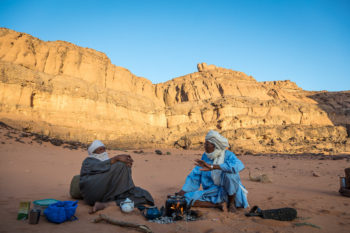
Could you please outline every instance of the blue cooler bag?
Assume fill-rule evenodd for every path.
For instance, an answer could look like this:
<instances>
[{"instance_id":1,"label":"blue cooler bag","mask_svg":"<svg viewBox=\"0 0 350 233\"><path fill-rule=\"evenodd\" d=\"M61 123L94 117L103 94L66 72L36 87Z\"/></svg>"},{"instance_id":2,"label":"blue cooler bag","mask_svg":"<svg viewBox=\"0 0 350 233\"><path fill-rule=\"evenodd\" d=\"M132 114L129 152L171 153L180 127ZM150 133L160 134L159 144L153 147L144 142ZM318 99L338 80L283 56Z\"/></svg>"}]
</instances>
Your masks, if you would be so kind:
<instances>
[{"instance_id":1,"label":"blue cooler bag","mask_svg":"<svg viewBox=\"0 0 350 233\"><path fill-rule=\"evenodd\" d=\"M57 201L59 202L49 205L44 211L44 213L46 217L50 222L57 223L61 223L67 221L72 221L77 219L74 215L77 207L78 205L78 201Z\"/></svg>"}]
</instances>

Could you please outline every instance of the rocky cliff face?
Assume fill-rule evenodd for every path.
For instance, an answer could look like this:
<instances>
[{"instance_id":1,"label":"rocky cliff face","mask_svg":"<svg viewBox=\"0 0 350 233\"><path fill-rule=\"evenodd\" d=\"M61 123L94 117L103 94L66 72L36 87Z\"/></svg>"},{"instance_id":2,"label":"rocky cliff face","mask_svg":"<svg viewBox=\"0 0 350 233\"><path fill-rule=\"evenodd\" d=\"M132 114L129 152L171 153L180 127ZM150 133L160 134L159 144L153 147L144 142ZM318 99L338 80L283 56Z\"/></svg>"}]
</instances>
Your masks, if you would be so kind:
<instances>
[{"instance_id":1,"label":"rocky cliff face","mask_svg":"<svg viewBox=\"0 0 350 233\"><path fill-rule=\"evenodd\" d=\"M61 41L45 42L26 34L0 28L0 120L14 127L66 140L76 140L86 143L98 138L113 146L134 148L141 147L165 147L178 146L186 148L201 148L206 132L210 129L216 129L228 137L234 152L241 153L321 153L330 154L350 152L350 91L340 92L309 92L303 90L291 81L257 82L254 78L243 73L202 63L197 65L198 71L160 84L153 84L147 79L135 76L127 69L113 65L105 54L91 49L79 47L70 43Z\"/></svg>"}]
</instances>

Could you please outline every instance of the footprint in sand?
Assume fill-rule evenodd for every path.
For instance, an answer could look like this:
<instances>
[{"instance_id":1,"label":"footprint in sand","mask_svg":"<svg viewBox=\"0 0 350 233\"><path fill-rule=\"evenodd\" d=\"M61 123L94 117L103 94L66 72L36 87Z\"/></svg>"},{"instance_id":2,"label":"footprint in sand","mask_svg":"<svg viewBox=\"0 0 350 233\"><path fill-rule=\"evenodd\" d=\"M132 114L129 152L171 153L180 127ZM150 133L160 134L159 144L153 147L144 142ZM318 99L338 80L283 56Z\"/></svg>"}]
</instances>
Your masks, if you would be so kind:
<instances>
[{"instance_id":1,"label":"footprint in sand","mask_svg":"<svg viewBox=\"0 0 350 233\"><path fill-rule=\"evenodd\" d=\"M209 230L205 230L204 233L212 233L216 231L213 229L207 229Z\"/></svg>"},{"instance_id":2,"label":"footprint in sand","mask_svg":"<svg viewBox=\"0 0 350 233\"><path fill-rule=\"evenodd\" d=\"M293 202L290 204L292 207L296 207L297 203L298 202Z\"/></svg>"},{"instance_id":3,"label":"footprint in sand","mask_svg":"<svg viewBox=\"0 0 350 233\"><path fill-rule=\"evenodd\" d=\"M321 213L326 214L330 214L330 211L325 209L322 209L318 211Z\"/></svg>"}]
</instances>

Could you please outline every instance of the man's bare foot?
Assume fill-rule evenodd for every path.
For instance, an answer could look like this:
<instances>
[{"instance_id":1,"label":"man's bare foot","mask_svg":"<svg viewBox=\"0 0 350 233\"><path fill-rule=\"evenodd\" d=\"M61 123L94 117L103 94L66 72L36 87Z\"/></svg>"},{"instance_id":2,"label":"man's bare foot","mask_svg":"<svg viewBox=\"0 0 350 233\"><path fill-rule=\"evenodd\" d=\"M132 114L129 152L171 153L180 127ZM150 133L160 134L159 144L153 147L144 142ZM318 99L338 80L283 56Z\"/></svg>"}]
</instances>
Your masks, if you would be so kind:
<instances>
[{"instance_id":1,"label":"man's bare foot","mask_svg":"<svg viewBox=\"0 0 350 233\"><path fill-rule=\"evenodd\" d=\"M235 194L231 195L228 196L227 207L227 211L231 213L236 213L237 211L237 209L235 205Z\"/></svg>"},{"instance_id":2,"label":"man's bare foot","mask_svg":"<svg viewBox=\"0 0 350 233\"><path fill-rule=\"evenodd\" d=\"M224 211L224 206L221 204L217 204L217 206L216 209L217 207L220 211Z\"/></svg>"},{"instance_id":3,"label":"man's bare foot","mask_svg":"<svg viewBox=\"0 0 350 233\"><path fill-rule=\"evenodd\" d=\"M97 212L98 211L102 210L106 208L111 204L109 203L95 202L94 206L93 206L89 212L89 214L92 214Z\"/></svg>"},{"instance_id":4,"label":"man's bare foot","mask_svg":"<svg viewBox=\"0 0 350 233\"><path fill-rule=\"evenodd\" d=\"M234 203L229 203L227 207L227 211L231 213L236 213L237 212L237 208L235 207L235 203L233 202Z\"/></svg>"}]
</instances>

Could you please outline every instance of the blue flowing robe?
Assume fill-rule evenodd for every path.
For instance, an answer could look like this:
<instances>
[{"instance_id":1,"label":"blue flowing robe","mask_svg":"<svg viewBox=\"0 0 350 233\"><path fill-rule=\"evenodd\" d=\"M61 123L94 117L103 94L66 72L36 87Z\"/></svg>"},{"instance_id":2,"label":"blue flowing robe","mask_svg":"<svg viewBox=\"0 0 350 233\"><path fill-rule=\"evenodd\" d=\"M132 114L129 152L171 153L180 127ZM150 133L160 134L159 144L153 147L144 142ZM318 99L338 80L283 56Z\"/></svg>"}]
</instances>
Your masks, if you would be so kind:
<instances>
[{"instance_id":1,"label":"blue flowing robe","mask_svg":"<svg viewBox=\"0 0 350 233\"><path fill-rule=\"evenodd\" d=\"M196 166L187 177L185 183L181 189L186 192L185 197L187 202L190 203L196 201L204 201L211 202L215 204L219 203L226 202L228 198L228 195L236 194L235 199L236 207L241 207L245 208L249 206L246 196L243 191L244 186L242 184L240 179L239 172L243 170L244 166L242 162L237 158L233 152L226 150L225 155L224 163L220 164L221 170L222 171L220 184L219 186L215 185L211 176L212 171L200 171L201 167ZM213 164L213 161L209 159L205 153L202 156L202 160L209 164ZM199 190L201 184L203 189L204 190Z\"/></svg>"}]
</instances>

